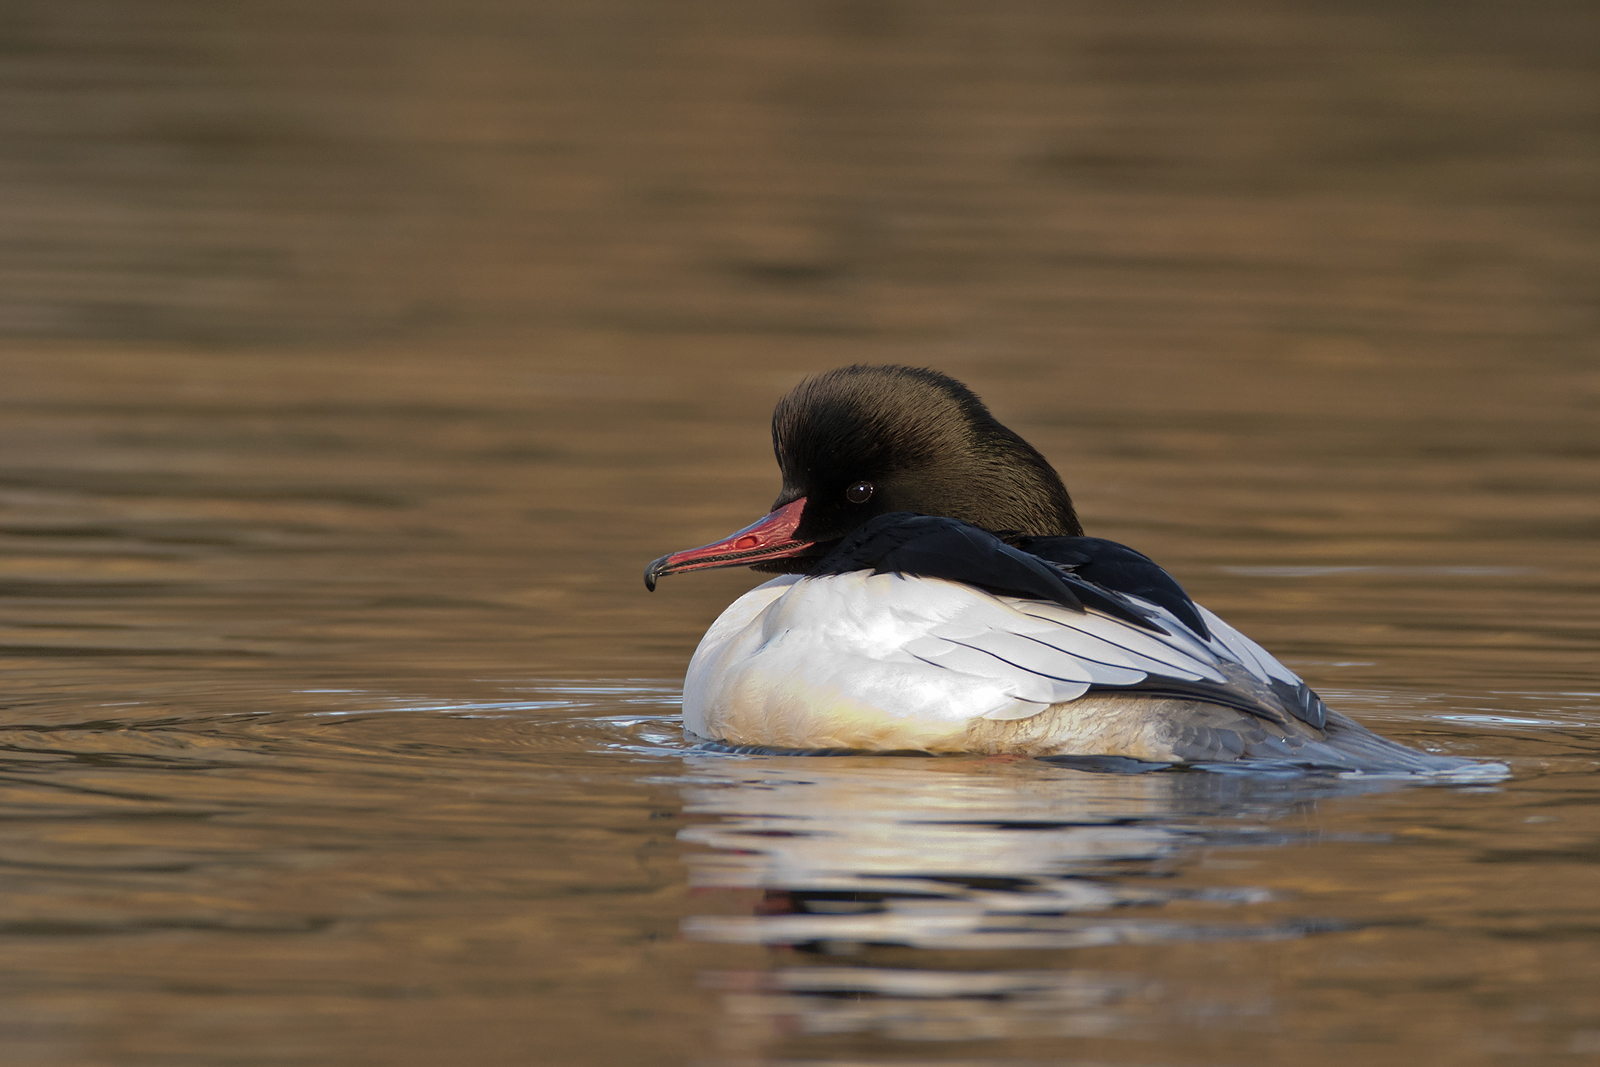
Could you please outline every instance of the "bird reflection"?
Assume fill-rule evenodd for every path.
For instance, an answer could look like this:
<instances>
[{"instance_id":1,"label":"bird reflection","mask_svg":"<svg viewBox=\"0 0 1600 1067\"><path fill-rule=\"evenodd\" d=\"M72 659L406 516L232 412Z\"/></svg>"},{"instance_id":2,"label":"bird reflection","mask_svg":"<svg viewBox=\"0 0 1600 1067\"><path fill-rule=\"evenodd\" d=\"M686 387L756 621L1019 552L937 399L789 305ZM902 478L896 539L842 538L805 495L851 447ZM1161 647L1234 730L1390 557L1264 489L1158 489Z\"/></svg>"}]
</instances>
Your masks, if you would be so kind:
<instances>
[{"instance_id":1,"label":"bird reflection","mask_svg":"<svg viewBox=\"0 0 1600 1067\"><path fill-rule=\"evenodd\" d=\"M771 970L707 975L706 984L721 990L727 1034L741 1057L779 1037L859 1034L920 1041L1117 1034L1147 1024L1158 1008L1190 995L1143 975L1074 968L1071 951L1095 946L1298 938L1337 925L1314 917L1251 919L1248 906L1274 899L1266 888L1199 884L1191 869L1199 848L1271 848L1304 841L1308 816L1323 797L1405 787L1394 780L1284 779L1193 772L1117 775L1064 770L1027 759L692 756L684 780L685 814L697 818L680 836L705 848L687 855L690 885L701 890L760 890L761 897L737 914L705 914L685 920L683 933L692 940L765 945L773 953ZM1212 1015L1248 1020L1269 1012L1264 996L1234 987L1216 1004L1217 991L1194 991ZM1178 901L1205 902L1211 909L1168 916L1163 909Z\"/></svg>"}]
</instances>

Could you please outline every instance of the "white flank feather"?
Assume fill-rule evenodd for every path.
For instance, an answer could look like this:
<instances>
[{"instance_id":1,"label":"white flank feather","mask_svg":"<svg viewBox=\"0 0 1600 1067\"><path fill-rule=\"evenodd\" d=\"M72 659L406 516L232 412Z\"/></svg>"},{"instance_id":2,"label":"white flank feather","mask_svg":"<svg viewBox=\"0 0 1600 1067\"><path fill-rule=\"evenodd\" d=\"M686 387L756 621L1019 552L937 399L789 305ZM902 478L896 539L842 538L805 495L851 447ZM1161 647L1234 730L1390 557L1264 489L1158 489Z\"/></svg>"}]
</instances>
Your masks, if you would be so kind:
<instances>
[{"instance_id":1,"label":"white flank feather","mask_svg":"<svg viewBox=\"0 0 1600 1067\"><path fill-rule=\"evenodd\" d=\"M1024 719L1079 698L1092 687L1137 685L1149 678L1228 684L1218 664L1235 661L1260 679L1299 680L1257 645L1202 608L1213 638L1204 642L1167 611L1141 600L1168 633L1157 633L1096 612L1076 612L1051 603L992 595L959 582L863 572L816 578L783 576L754 589L730 606L710 628L691 662L685 686L685 725L693 734L735 743L801 748L956 749L974 719Z\"/></svg>"}]
</instances>

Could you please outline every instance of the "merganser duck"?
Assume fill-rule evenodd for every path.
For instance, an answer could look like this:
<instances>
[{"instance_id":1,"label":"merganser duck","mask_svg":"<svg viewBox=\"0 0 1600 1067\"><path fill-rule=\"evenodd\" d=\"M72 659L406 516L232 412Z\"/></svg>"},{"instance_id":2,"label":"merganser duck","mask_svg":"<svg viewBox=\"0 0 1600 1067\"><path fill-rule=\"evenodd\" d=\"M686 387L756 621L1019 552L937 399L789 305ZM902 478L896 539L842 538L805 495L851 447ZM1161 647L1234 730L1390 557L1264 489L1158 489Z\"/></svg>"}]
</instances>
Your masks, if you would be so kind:
<instances>
[{"instance_id":1,"label":"merganser duck","mask_svg":"<svg viewBox=\"0 0 1600 1067\"><path fill-rule=\"evenodd\" d=\"M783 487L768 516L720 541L656 558L644 572L647 589L667 574L740 565L781 575L741 596L711 625L691 659L684 686L684 729L692 741L772 752L871 751L1016 754L1118 770L1245 760L1352 771L1445 772L1474 765L1468 760L1429 755L1387 740L1337 712L1263 648L1196 603L1151 559L1121 544L1085 536L1062 480L1039 452L993 417L975 393L941 372L909 367L857 365L808 378L777 402L771 429Z\"/></svg>"}]
</instances>

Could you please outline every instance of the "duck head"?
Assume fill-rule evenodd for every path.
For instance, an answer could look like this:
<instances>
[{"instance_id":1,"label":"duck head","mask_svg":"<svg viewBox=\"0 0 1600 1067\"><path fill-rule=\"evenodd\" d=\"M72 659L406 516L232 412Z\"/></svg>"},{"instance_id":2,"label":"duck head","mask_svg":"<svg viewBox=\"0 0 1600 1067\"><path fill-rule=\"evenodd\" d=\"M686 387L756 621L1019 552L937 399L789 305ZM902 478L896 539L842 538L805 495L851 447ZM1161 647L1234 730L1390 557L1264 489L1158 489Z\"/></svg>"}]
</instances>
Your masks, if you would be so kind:
<instances>
[{"instance_id":1,"label":"duck head","mask_svg":"<svg viewBox=\"0 0 1600 1067\"><path fill-rule=\"evenodd\" d=\"M772 422L774 449L784 483L769 515L714 543L666 555L649 564L644 581L652 591L658 577L684 571L744 565L765 572L804 573L857 526L880 514L905 512L957 518L992 531L1009 531L1036 536L1081 535L1082 530L1062 480L1038 451L995 419L977 396L956 380L935 371L907 366L855 366L836 370L804 380L777 403Z\"/></svg>"}]
</instances>

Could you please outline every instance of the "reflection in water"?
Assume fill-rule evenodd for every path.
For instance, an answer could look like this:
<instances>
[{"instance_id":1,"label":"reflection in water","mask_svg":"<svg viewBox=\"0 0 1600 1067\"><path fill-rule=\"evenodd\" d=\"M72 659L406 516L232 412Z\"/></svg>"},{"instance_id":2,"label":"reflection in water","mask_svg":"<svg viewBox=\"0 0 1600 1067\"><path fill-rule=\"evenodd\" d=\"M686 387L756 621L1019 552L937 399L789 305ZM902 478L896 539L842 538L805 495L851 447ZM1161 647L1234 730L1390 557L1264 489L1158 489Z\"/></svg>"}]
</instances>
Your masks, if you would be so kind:
<instances>
[{"instance_id":1,"label":"reflection in water","mask_svg":"<svg viewBox=\"0 0 1600 1067\"><path fill-rule=\"evenodd\" d=\"M809 967L776 969L764 974L723 974L708 976L707 986L723 991L722 1003L730 1025L744 1030L743 1040L759 1042L763 1032L785 1031L802 1036L870 1034L894 1041L976 1041L1010 1036L1048 1038L1122 1035L1137 1027L1148 1025L1163 1005L1188 994L1193 1009L1239 1021L1270 1016L1273 1001L1263 995L1201 998L1196 991L1177 992L1172 984L1142 976L1090 971L929 971L876 968Z\"/></svg>"},{"instance_id":2,"label":"reflection in water","mask_svg":"<svg viewBox=\"0 0 1600 1067\"><path fill-rule=\"evenodd\" d=\"M751 915L695 915L682 924L686 937L706 942L759 944L803 954L767 972L723 972L705 978L721 995L726 1024L741 1035L733 1043L760 1044L766 1036L868 1033L899 1041L1123 1034L1159 1015L1205 1012L1230 1018L1265 1016L1271 999L1251 989L1218 995L1141 975L1081 969L997 968L994 955L1070 949L1201 941L1276 941L1348 927L1339 921L1307 914L1262 921L1230 910L1271 901L1278 895L1264 886L1174 884L1172 874L1206 848L1283 848L1305 843L1305 832L1285 826L1289 816L1314 811L1319 799L1403 788L1401 781L1366 778L1279 778L1187 772L1122 776L1053 769L1031 760L689 756L684 813L708 819L683 830L680 838L712 849L688 855L690 885L701 890L761 890ZM870 949L914 948L937 960L881 966Z\"/></svg>"}]
</instances>

